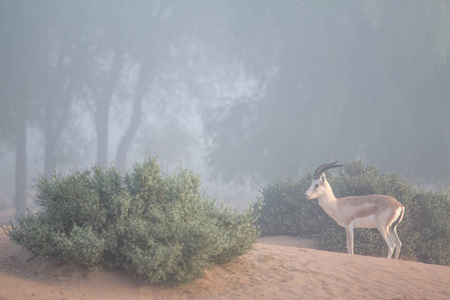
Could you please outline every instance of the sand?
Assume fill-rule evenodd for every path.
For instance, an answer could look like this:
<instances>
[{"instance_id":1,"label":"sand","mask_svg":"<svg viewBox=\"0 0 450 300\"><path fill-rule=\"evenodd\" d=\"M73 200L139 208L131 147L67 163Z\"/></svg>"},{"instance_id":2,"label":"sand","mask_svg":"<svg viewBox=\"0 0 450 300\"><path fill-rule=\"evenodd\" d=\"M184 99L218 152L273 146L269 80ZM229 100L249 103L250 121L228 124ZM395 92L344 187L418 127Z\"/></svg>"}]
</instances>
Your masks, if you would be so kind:
<instances>
[{"instance_id":1,"label":"sand","mask_svg":"<svg viewBox=\"0 0 450 300\"><path fill-rule=\"evenodd\" d=\"M123 272L104 271L87 273L73 264L60 265L43 261L32 253L10 242L4 232L0 229L0 300L11 299L156 299L389 299L450 299L450 267L426 264L416 262L388 260L384 258L363 257L317 250L314 242L310 240L283 236L279 237L261 238L253 250L239 258L235 262L206 271L204 277L191 283L169 288L147 285Z\"/></svg>"}]
</instances>

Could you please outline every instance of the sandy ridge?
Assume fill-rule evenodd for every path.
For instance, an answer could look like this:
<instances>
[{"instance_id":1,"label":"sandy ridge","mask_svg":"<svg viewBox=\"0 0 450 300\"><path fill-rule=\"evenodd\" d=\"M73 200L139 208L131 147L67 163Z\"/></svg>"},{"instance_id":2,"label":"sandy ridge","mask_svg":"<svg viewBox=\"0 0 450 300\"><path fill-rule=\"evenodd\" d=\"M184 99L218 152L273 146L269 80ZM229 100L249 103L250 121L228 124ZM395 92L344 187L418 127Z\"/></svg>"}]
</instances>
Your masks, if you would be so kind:
<instances>
[{"instance_id":1,"label":"sandy ridge","mask_svg":"<svg viewBox=\"0 0 450 300\"><path fill-rule=\"evenodd\" d=\"M262 238L252 251L230 264L207 271L204 277L192 283L171 288L145 285L127 274L120 272L110 272L106 271L87 273L73 264L59 265L43 261L25 249L10 242L6 235L0 229L0 300L11 299L172 299L404 299L450 299L450 267L403 261L396 261L379 258L354 256L298 247L315 247L313 241L289 237Z\"/></svg>"}]
</instances>

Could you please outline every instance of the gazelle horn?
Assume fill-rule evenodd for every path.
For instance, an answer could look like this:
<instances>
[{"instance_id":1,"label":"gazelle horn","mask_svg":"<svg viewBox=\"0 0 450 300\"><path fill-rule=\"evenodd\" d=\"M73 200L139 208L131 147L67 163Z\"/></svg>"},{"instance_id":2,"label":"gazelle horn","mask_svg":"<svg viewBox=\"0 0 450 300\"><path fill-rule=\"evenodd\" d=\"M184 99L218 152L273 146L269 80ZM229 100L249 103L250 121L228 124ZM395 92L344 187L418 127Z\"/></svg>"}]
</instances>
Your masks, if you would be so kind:
<instances>
[{"instance_id":1,"label":"gazelle horn","mask_svg":"<svg viewBox=\"0 0 450 300\"><path fill-rule=\"evenodd\" d=\"M335 168L341 167L344 165L336 165L337 161L336 162L327 164L324 164L318 167L315 172L313 178L316 180L320 179L320 176L326 171L330 169Z\"/></svg>"}]
</instances>

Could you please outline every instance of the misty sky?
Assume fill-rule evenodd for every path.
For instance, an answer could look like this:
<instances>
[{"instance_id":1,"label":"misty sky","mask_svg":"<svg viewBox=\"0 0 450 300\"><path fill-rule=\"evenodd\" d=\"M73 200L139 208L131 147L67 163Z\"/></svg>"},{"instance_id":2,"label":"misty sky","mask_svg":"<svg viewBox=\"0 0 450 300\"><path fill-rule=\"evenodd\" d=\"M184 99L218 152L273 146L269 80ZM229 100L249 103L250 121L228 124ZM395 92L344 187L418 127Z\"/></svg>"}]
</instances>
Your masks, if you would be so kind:
<instances>
[{"instance_id":1,"label":"misty sky","mask_svg":"<svg viewBox=\"0 0 450 300\"><path fill-rule=\"evenodd\" d=\"M450 1L413 1L403 2L381 1L219 1L14 1L0 0L0 202L8 203L24 185L17 186L17 182L25 182L28 188L37 174L50 175L55 171L88 166L97 163L112 165L124 170L130 161L138 161L147 153L158 156L164 167L171 169L181 164L198 172L211 192L243 202L252 201L256 191L255 186L274 180L281 175L297 179L320 164L337 160L344 163L360 159L386 170L397 172L419 184L448 185L450 178Z\"/></svg>"}]
</instances>

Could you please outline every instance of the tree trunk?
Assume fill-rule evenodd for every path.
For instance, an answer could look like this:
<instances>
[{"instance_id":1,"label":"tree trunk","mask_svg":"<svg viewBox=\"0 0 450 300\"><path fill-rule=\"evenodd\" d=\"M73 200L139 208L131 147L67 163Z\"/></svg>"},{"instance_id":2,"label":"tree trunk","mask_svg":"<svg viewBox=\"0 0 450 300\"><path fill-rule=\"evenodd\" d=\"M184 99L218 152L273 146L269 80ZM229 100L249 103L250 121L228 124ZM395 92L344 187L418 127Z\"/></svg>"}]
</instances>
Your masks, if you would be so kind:
<instances>
[{"instance_id":1,"label":"tree trunk","mask_svg":"<svg viewBox=\"0 0 450 300\"><path fill-rule=\"evenodd\" d=\"M53 128L54 116L54 103L50 97L45 100L44 123L44 176L48 176L53 174L53 171L56 165L55 151L56 143L56 139Z\"/></svg>"},{"instance_id":2,"label":"tree trunk","mask_svg":"<svg viewBox=\"0 0 450 300\"><path fill-rule=\"evenodd\" d=\"M95 116L96 125L97 143L97 163L102 165L106 165L108 161L108 138L109 116L109 105L110 101L102 101L98 104Z\"/></svg>"},{"instance_id":3,"label":"tree trunk","mask_svg":"<svg viewBox=\"0 0 450 300\"><path fill-rule=\"evenodd\" d=\"M118 149L116 157L116 166L120 171L124 172L126 169L127 155L129 151L130 147L138 129L141 123L142 115L142 105L147 89L150 73L148 64L143 63L138 81L134 98L132 115L128 126L126 130L119 143Z\"/></svg>"},{"instance_id":4,"label":"tree trunk","mask_svg":"<svg viewBox=\"0 0 450 300\"><path fill-rule=\"evenodd\" d=\"M68 92L64 93L63 88L64 75L63 70L63 63L65 55L65 51L61 51L58 57L58 61L56 67L48 70L49 74L46 86L43 91L44 103L44 176L48 176L53 175L57 162L57 145L59 145L61 133L70 121L69 116L70 103L71 101Z\"/></svg>"},{"instance_id":5,"label":"tree trunk","mask_svg":"<svg viewBox=\"0 0 450 300\"><path fill-rule=\"evenodd\" d=\"M108 160L108 146L109 140L108 136L109 132L109 113L111 102L115 87L118 82L120 78L120 71L122 66L123 60L123 53L120 51L116 53L112 68L107 82L98 100L96 109L95 114L95 119L97 139L97 162L102 165L107 164Z\"/></svg>"},{"instance_id":6,"label":"tree trunk","mask_svg":"<svg viewBox=\"0 0 450 300\"><path fill-rule=\"evenodd\" d=\"M27 135L26 128L26 121L25 117L23 113L20 113L17 120L17 130L16 153L16 159L15 182L15 213L17 217L21 216L26 214L26 184L27 180L26 159L27 161L26 152Z\"/></svg>"}]
</instances>

